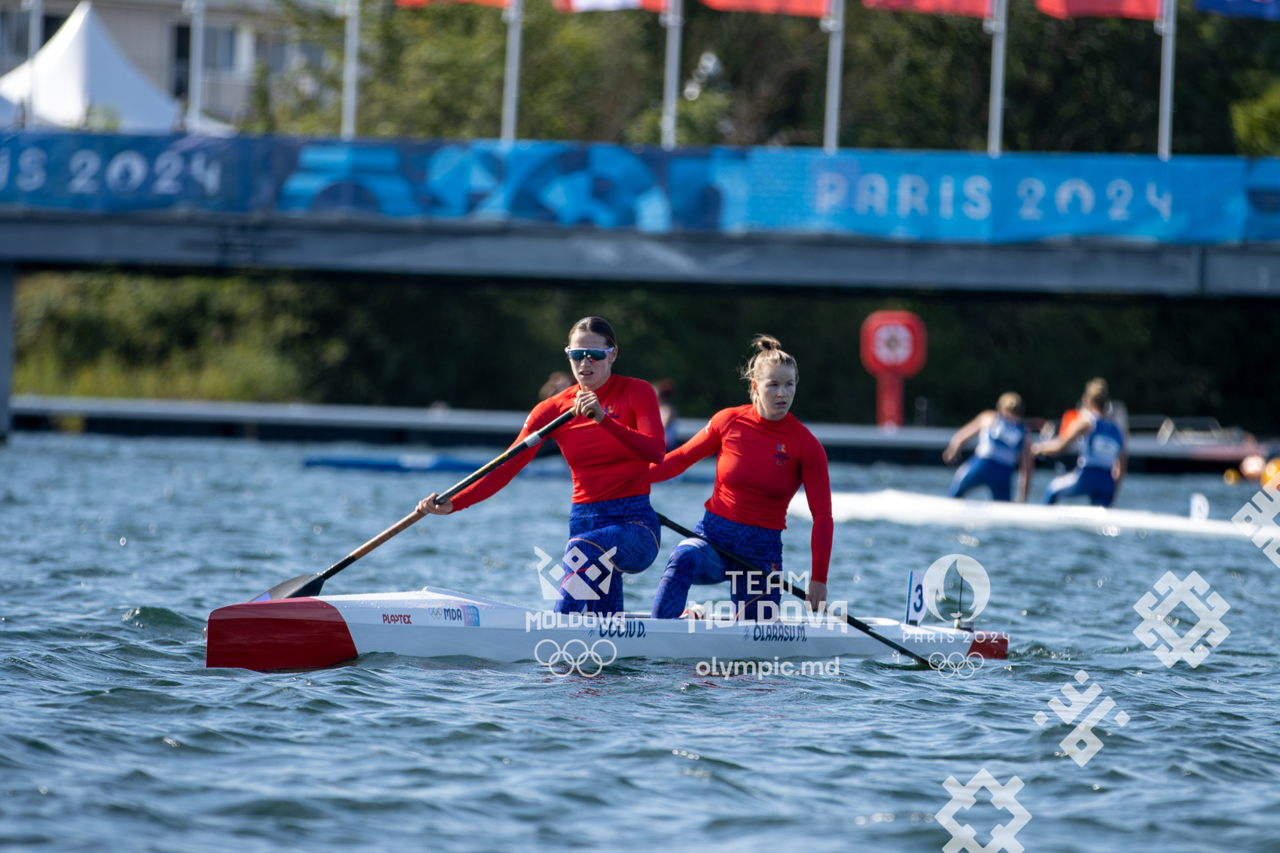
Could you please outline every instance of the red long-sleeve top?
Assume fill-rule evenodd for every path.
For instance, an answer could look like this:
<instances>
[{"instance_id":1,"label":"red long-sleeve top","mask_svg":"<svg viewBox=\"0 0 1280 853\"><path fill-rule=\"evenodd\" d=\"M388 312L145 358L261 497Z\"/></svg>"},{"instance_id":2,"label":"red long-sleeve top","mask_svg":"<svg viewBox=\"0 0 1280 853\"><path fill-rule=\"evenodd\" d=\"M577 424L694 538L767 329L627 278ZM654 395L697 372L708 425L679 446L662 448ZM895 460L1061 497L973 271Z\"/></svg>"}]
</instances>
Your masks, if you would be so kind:
<instances>
[{"instance_id":1,"label":"red long-sleeve top","mask_svg":"<svg viewBox=\"0 0 1280 853\"><path fill-rule=\"evenodd\" d=\"M790 413L777 422L762 418L752 404L719 411L699 434L666 456L662 463L650 468L650 482L658 482L675 477L703 458L718 453L716 478L711 497L704 503L707 511L741 524L779 530L786 529L786 511L792 498L803 484L813 519L811 541L813 581L825 583L829 567L834 529L827 455L819 440Z\"/></svg>"},{"instance_id":2,"label":"red long-sleeve top","mask_svg":"<svg viewBox=\"0 0 1280 853\"><path fill-rule=\"evenodd\" d=\"M570 468L574 486L572 503L587 503L650 494L649 467L662 460L665 447L663 430L656 395L649 382L613 374L596 393L606 415L600 425L585 416L575 417L552 434ZM514 476L534 458L534 453L526 452L453 497L454 511L464 509L490 497L508 484ZM542 402L532 410L516 440L517 444L573 407L580 386L574 385Z\"/></svg>"}]
</instances>

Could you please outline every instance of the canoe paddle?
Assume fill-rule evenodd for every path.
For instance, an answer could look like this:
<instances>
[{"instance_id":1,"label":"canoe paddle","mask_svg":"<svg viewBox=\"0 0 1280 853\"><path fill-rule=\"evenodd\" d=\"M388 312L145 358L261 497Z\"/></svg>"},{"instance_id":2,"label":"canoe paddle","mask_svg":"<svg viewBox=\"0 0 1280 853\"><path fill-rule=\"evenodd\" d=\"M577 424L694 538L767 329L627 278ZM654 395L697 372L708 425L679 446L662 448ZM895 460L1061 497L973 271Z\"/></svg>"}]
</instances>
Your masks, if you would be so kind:
<instances>
[{"instance_id":1,"label":"canoe paddle","mask_svg":"<svg viewBox=\"0 0 1280 853\"><path fill-rule=\"evenodd\" d=\"M706 542L723 557L754 573L766 575L764 571L707 539L689 530L658 513L657 518L661 524L686 537L699 539ZM867 624L845 613L844 618L848 624L899 653L908 657L923 665L934 668L927 659L898 643L877 633ZM806 590L789 582L785 578L779 577L783 590L802 599L806 599Z\"/></svg>"},{"instance_id":2,"label":"canoe paddle","mask_svg":"<svg viewBox=\"0 0 1280 853\"><path fill-rule=\"evenodd\" d=\"M312 596L319 594L324 582L423 518L425 514L415 511L322 572L297 576L274 586L252 601L276 600ZM545 426L510 448L504 453L437 496L435 503L439 505L528 449L536 447L552 432L576 416L571 410L562 414Z\"/></svg>"}]
</instances>

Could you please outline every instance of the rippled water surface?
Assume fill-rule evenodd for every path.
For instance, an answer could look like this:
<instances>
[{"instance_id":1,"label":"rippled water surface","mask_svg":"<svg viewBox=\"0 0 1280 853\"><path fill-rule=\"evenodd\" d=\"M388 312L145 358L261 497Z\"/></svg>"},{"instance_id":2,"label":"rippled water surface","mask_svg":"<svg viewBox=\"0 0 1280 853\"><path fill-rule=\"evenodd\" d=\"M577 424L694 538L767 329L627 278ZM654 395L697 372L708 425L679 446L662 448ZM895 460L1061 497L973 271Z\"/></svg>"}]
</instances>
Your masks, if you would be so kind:
<instances>
[{"instance_id":1,"label":"rippled water surface","mask_svg":"<svg viewBox=\"0 0 1280 853\"><path fill-rule=\"evenodd\" d=\"M397 475L301 468L302 445L18 434L0 452L0 842L15 849L193 851L446 849L940 850L952 837L936 817L949 803L948 776L964 785L985 767L999 783L1022 780L1015 800L1032 816L1015 837L1028 851L1280 851L1280 733L1276 567L1250 542L1175 537L838 523L829 590L859 614L899 616L908 572L950 553L971 554L991 573L993 597L978 626L1011 630L1011 658L963 680L883 661L845 662L838 676L700 678L688 662L623 661L595 679L554 677L538 665L368 656L349 666L303 674L205 669L201 630L211 609L250 598L280 580L328 565L411 510L417 499L458 475ZM328 583L326 593L416 589L431 584L541 607L532 549L563 549L569 482L522 476L497 498L455 517L425 520ZM1135 604L1166 571L1183 577L1196 570L1231 608L1222 621L1231 634L1195 669L1182 660L1169 669L1135 638ZM1185 515L1189 494L1205 492L1217 518L1229 518L1252 492L1207 476L1132 477L1119 504ZM1082 669L1116 705L1093 729L1104 745L1082 768L1059 745L1071 730L1046 704ZM833 465L843 484L942 492L950 471ZM709 487L675 482L654 488L658 510L692 525ZM984 789L957 818L976 832L975 850L1009 817ZM786 536L788 569L808 568L807 525L796 521ZM628 608L648 609L661 564L627 586ZM1197 619L1180 607L1179 634ZM677 539L667 532L661 562Z\"/></svg>"}]
</instances>

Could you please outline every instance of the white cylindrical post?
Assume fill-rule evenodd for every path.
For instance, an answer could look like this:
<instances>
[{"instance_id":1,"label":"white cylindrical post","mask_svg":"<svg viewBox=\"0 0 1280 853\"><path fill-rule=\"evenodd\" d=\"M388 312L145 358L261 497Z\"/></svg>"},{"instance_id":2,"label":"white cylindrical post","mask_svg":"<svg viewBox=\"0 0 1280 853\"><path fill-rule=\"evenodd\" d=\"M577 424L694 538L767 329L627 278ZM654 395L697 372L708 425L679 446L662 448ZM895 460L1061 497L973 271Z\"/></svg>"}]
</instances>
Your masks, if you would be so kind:
<instances>
[{"instance_id":1,"label":"white cylindrical post","mask_svg":"<svg viewBox=\"0 0 1280 853\"><path fill-rule=\"evenodd\" d=\"M344 48L343 92L341 134L342 140L351 140L355 137L357 109L361 11L360 0L346 0L346 30Z\"/></svg>"},{"instance_id":2,"label":"white cylindrical post","mask_svg":"<svg viewBox=\"0 0 1280 853\"><path fill-rule=\"evenodd\" d=\"M668 0L666 9L659 21L667 29L663 108L661 122L661 143L664 150L673 150L677 143L677 114L679 94L682 25L682 0Z\"/></svg>"},{"instance_id":3,"label":"white cylindrical post","mask_svg":"<svg viewBox=\"0 0 1280 853\"><path fill-rule=\"evenodd\" d=\"M1005 82L1007 13L1009 0L993 0L992 16L984 21L984 29L993 36L992 47L992 63L989 102L988 153L991 158L998 158L1002 152L1003 105Z\"/></svg>"},{"instance_id":4,"label":"white cylindrical post","mask_svg":"<svg viewBox=\"0 0 1280 853\"><path fill-rule=\"evenodd\" d=\"M823 150L829 155L837 152L839 140L842 70L843 36L845 9L845 0L830 0L829 15L821 21L823 28L829 32L829 56Z\"/></svg>"},{"instance_id":5,"label":"white cylindrical post","mask_svg":"<svg viewBox=\"0 0 1280 853\"><path fill-rule=\"evenodd\" d=\"M508 24L508 32L501 129L501 141L508 144L515 141L518 109L522 26L522 0L509 0L503 16Z\"/></svg>"},{"instance_id":6,"label":"white cylindrical post","mask_svg":"<svg viewBox=\"0 0 1280 853\"><path fill-rule=\"evenodd\" d=\"M43 0L28 0L22 5L29 10L28 47L29 88L26 122L29 127L37 124L36 111L36 100L37 80L35 58L43 43Z\"/></svg>"},{"instance_id":7,"label":"white cylindrical post","mask_svg":"<svg viewBox=\"0 0 1280 853\"><path fill-rule=\"evenodd\" d=\"M1162 35L1162 55L1158 128L1158 155L1161 160L1169 160L1171 156L1171 131L1173 100L1173 80L1175 53L1177 6L1176 0L1163 0L1161 18L1156 24L1157 31Z\"/></svg>"},{"instance_id":8,"label":"white cylindrical post","mask_svg":"<svg viewBox=\"0 0 1280 853\"><path fill-rule=\"evenodd\" d=\"M187 0L186 9L191 16L189 55L188 103L187 126L188 132L199 132L201 116L203 112L205 19L205 0Z\"/></svg>"}]
</instances>

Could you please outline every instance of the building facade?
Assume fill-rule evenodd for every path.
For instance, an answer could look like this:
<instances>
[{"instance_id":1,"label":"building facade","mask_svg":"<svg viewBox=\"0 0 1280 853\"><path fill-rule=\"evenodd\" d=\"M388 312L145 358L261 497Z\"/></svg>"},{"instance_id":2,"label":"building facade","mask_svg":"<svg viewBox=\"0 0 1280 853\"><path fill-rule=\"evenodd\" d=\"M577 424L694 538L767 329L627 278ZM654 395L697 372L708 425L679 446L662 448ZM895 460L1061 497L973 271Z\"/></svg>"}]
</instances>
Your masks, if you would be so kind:
<instances>
[{"instance_id":1,"label":"building facade","mask_svg":"<svg viewBox=\"0 0 1280 853\"><path fill-rule=\"evenodd\" d=\"M260 65L276 79L293 67L321 62L320 51L290 38L284 15L272 0L206 0L203 106L205 114L225 122L236 122L247 108ZM181 0L95 0L94 8L106 28L135 66L165 92L178 98L188 98L191 75L191 17ZM0 0L0 76L28 60L29 12L22 8L21 0ZM47 42L76 7L74 0L45 0L43 11L43 38Z\"/></svg>"}]
</instances>

